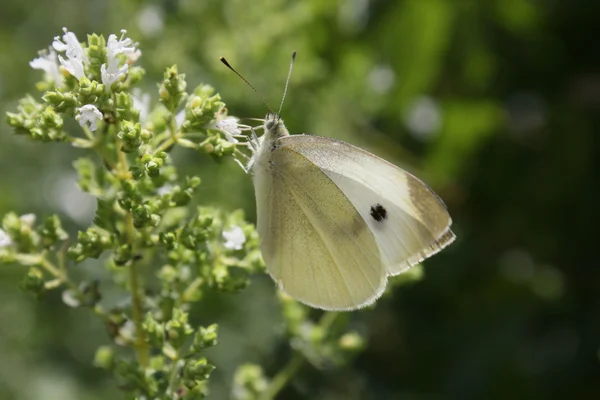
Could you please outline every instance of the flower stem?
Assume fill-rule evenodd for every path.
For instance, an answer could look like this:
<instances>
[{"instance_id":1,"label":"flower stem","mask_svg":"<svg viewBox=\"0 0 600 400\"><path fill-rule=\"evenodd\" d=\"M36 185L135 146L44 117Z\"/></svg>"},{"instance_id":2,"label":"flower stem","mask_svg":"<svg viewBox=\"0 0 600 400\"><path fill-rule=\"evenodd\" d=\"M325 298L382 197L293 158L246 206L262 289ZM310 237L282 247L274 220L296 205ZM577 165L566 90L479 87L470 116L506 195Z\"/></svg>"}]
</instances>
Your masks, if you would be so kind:
<instances>
[{"instance_id":1,"label":"flower stem","mask_svg":"<svg viewBox=\"0 0 600 400\"><path fill-rule=\"evenodd\" d=\"M274 399L277 394L286 386L291 379L300 369L306 361L306 359L302 353L298 351L295 351L293 356L283 368L271 381L269 386L266 391L262 395L261 400L269 400Z\"/></svg>"},{"instance_id":2,"label":"flower stem","mask_svg":"<svg viewBox=\"0 0 600 400\"><path fill-rule=\"evenodd\" d=\"M132 301L132 316L136 333L136 337L135 346L139 363L144 368L148 365L149 355L149 349L143 328L143 309L141 296L142 292L142 288L139 279L135 261L133 260L128 264L129 272L129 286L131 291ZM120 151L121 146L121 142L118 138L116 142L117 148L119 179L127 179L129 176L129 168L126 156L124 152ZM132 216L128 211L125 218L125 230L128 243L134 248L136 247L136 234Z\"/></svg>"},{"instance_id":3,"label":"flower stem","mask_svg":"<svg viewBox=\"0 0 600 400\"><path fill-rule=\"evenodd\" d=\"M129 266L129 282L132 298L132 314L136 332L136 341L135 345L137 350L138 360L142 367L146 367L148 363L149 353L148 345L146 341L145 333L143 329L143 310L140 292L141 294L141 289L135 262L131 262ZM130 214L126 218L131 219Z\"/></svg>"}]
</instances>

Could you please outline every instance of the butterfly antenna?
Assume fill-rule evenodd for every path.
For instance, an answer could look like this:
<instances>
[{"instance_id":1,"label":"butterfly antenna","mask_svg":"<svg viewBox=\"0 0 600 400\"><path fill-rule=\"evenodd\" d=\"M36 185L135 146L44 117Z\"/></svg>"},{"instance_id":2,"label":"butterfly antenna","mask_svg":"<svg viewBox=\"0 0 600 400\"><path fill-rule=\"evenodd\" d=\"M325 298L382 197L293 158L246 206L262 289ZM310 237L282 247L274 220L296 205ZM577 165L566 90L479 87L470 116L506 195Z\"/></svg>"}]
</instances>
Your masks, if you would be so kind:
<instances>
[{"instance_id":1,"label":"butterfly antenna","mask_svg":"<svg viewBox=\"0 0 600 400\"><path fill-rule=\"evenodd\" d=\"M281 102L280 107L278 111L278 116L280 116L284 102L287 92L295 60L296 55L296 51L293 51L289 69L288 75L287 77L283 95Z\"/></svg>"},{"instance_id":2,"label":"butterfly antenna","mask_svg":"<svg viewBox=\"0 0 600 400\"><path fill-rule=\"evenodd\" d=\"M232 71L240 78L256 93L271 112L273 112L270 106L267 102L263 95L252 85L237 71L232 67L224 57L220 57L220 61Z\"/></svg>"}]
</instances>

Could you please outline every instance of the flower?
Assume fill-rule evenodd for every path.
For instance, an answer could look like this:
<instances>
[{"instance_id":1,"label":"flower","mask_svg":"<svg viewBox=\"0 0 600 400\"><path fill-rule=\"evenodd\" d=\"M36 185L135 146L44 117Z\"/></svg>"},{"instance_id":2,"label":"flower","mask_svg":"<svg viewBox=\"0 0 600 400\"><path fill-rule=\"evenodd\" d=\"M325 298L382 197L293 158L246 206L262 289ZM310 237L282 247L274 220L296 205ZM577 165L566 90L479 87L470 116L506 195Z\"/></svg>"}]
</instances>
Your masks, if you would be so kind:
<instances>
[{"instance_id":1,"label":"flower","mask_svg":"<svg viewBox=\"0 0 600 400\"><path fill-rule=\"evenodd\" d=\"M228 230L223 232L223 238L227 241L224 243L224 247L231 250L239 250L243 248L243 245L246 241L246 237L242 229L238 226L234 226Z\"/></svg>"},{"instance_id":2,"label":"flower","mask_svg":"<svg viewBox=\"0 0 600 400\"><path fill-rule=\"evenodd\" d=\"M108 90L114 82L115 82L123 75L127 73L129 65L126 64L119 68L119 59L109 59L108 62L101 65L101 76L102 82Z\"/></svg>"},{"instance_id":3,"label":"flower","mask_svg":"<svg viewBox=\"0 0 600 400\"><path fill-rule=\"evenodd\" d=\"M86 54L83 48L79 42L75 34L69 31L63 27L63 30L65 33L62 38L65 43L61 42L59 36L56 36L54 41L52 45L56 51L61 52L66 52L67 59L77 59L86 64L89 62Z\"/></svg>"},{"instance_id":4,"label":"flower","mask_svg":"<svg viewBox=\"0 0 600 400\"><path fill-rule=\"evenodd\" d=\"M32 213L30 213L22 215L18 218L20 218L21 222L31 227L35 224L36 219L36 215Z\"/></svg>"},{"instance_id":5,"label":"flower","mask_svg":"<svg viewBox=\"0 0 600 400\"><path fill-rule=\"evenodd\" d=\"M39 52L39 57L31 61L30 61L29 65L34 69L42 70L46 73L47 77L51 79L57 87L62 86L63 81L59 69L59 65L57 57L57 54L53 48L50 46L48 50L44 50Z\"/></svg>"},{"instance_id":6,"label":"flower","mask_svg":"<svg viewBox=\"0 0 600 400\"><path fill-rule=\"evenodd\" d=\"M59 36L56 37L52 45L57 52L65 52L66 59L59 55L58 58L62 66L72 75L79 79L85 76L84 67L89 61L86 53L74 33L70 32L65 28L63 28L64 34L61 41Z\"/></svg>"},{"instance_id":7,"label":"flower","mask_svg":"<svg viewBox=\"0 0 600 400\"><path fill-rule=\"evenodd\" d=\"M81 60L77 59L71 59L65 60L59 54L58 58L61 64L70 74L74 76L78 79L80 79L85 76L83 64Z\"/></svg>"},{"instance_id":8,"label":"flower","mask_svg":"<svg viewBox=\"0 0 600 400\"><path fill-rule=\"evenodd\" d=\"M124 37L127 31L123 29L121 32L121 36L118 40L115 34L110 34L107 43L107 57L109 60L113 59L119 54L127 54L131 55L136 53L136 49L135 45L130 38L126 38Z\"/></svg>"},{"instance_id":9,"label":"flower","mask_svg":"<svg viewBox=\"0 0 600 400\"><path fill-rule=\"evenodd\" d=\"M12 241L10 237L4 230L0 229L0 248L2 248L10 246L12 243Z\"/></svg>"},{"instance_id":10,"label":"flower","mask_svg":"<svg viewBox=\"0 0 600 400\"><path fill-rule=\"evenodd\" d=\"M121 37L117 39L115 34L110 34L107 43L107 62L101 65L101 78L103 83L108 91L111 85L128 72L129 64L127 63L120 67L120 60L116 57L120 54L125 54L129 62L134 63L141 55L141 51L137 50L131 39L125 37L126 30L121 30Z\"/></svg>"},{"instance_id":11,"label":"flower","mask_svg":"<svg viewBox=\"0 0 600 400\"><path fill-rule=\"evenodd\" d=\"M102 120L103 116L101 112L92 104L88 104L81 107L82 108L77 108L78 114L75 118L83 128L87 124L89 124L89 128L94 132L97 128L97 124L96 126L97 121Z\"/></svg>"},{"instance_id":12,"label":"flower","mask_svg":"<svg viewBox=\"0 0 600 400\"><path fill-rule=\"evenodd\" d=\"M242 132L238 124L239 119L235 117L230 116L221 120L216 123L216 129L220 130L224 133L227 140L232 143L238 143L238 140L234 137L237 135L241 135Z\"/></svg>"}]
</instances>

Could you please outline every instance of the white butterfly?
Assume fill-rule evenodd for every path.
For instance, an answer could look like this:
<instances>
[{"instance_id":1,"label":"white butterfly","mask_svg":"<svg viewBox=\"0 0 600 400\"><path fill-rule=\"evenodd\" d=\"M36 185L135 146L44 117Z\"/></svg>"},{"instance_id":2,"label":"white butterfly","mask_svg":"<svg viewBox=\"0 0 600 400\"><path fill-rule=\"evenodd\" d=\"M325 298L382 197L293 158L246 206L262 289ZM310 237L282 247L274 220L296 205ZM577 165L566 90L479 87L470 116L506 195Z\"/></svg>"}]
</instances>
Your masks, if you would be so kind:
<instances>
[{"instance_id":1,"label":"white butterfly","mask_svg":"<svg viewBox=\"0 0 600 400\"><path fill-rule=\"evenodd\" d=\"M442 201L426 184L407 172L364 150L335 139L309 135L290 135L279 115L269 112L264 119L264 133L259 139L252 130L252 136L247 142L252 154L244 168L253 175L257 207L257 227L261 243L261 251L269 273L281 289L297 300L310 306L327 310L352 310L371 305L384 291L388 277L401 273L452 243L456 237L450 229L451 219ZM243 125L237 125L242 129L251 129Z\"/></svg>"}]
</instances>

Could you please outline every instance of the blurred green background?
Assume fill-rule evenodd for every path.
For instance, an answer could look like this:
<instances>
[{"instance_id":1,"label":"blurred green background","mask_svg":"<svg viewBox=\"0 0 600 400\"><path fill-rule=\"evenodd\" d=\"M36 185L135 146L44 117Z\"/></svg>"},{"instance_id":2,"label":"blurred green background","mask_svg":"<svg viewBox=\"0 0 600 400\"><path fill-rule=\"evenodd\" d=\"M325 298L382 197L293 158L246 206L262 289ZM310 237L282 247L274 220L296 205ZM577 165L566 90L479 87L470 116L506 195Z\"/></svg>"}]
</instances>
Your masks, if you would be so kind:
<instances>
[{"instance_id":1,"label":"blurred green background","mask_svg":"<svg viewBox=\"0 0 600 400\"><path fill-rule=\"evenodd\" d=\"M315 370L307 367L279 397L283 399L370 399L521 398L534 399L600 399L600 275L595 253L598 238L600 79L597 20L600 13L600 1L507 0L471 1L425 0L256 1L229 0L113 0L2 0L0 7L0 112L13 111L19 98L34 91L41 74L27 65L65 26L83 41L87 33L111 34L125 28L144 52L139 62L148 72L143 89L156 101L156 84L166 66L177 64L192 88L200 82L211 83L221 94L233 116L262 118L267 107L237 78L219 63L218 56L226 56L276 107L280 99L292 50L299 51L283 115L289 130L339 138L365 148L409 170L428 182L449 205L458 239L454 245L426 262L422 281L398 287L371 309L349 314L350 325L364 334L370 345L348 368ZM102 324L85 310L64 307L57 292L37 301L17 288L25 269L4 266L0 272L0 399L96 399L122 398L110 377L90 365L96 347L110 342ZM0 216L9 211L61 214L73 232L90 224L95 203L76 188L71 162L87 153L64 144L29 143L2 124L0 128ZM268 277L260 276L240 295L213 295L197 305L194 321L220 323L220 344L208 356L217 368L211 381L212 399L228 398L234 367L245 362L258 362L272 375L289 357L273 286ZM249 178L230 159L218 164L189 150L174 152L177 166L204 179L197 202L244 209L249 220L255 219L253 187ZM86 263L73 272L106 280L101 266ZM123 292L108 293L108 301L124 301Z\"/></svg>"}]
</instances>

